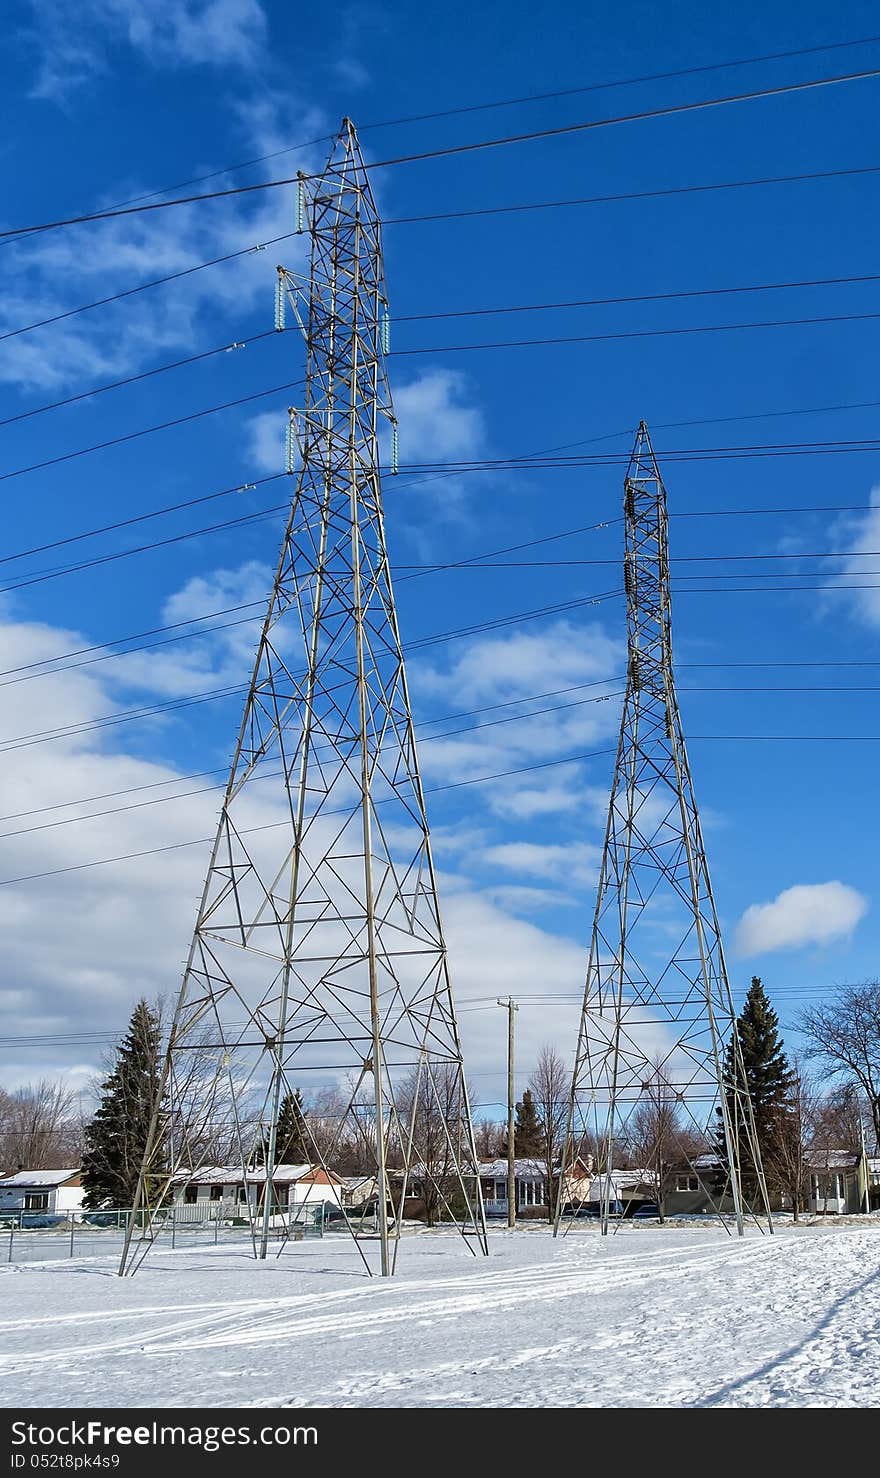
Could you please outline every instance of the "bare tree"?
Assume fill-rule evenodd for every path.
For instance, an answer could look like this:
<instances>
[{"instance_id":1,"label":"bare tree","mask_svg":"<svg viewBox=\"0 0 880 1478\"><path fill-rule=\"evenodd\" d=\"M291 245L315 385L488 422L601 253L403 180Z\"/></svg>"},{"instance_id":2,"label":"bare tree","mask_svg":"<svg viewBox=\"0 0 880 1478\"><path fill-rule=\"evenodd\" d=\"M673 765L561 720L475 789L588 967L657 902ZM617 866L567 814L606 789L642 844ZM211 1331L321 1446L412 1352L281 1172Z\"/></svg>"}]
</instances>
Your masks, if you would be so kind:
<instances>
[{"instance_id":1,"label":"bare tree","mask_svg":"<svg viewBox=\"0 0 880 1478\"><path fill-rule=\"evenodd\" d=\"M76 1101L74 1093L59 1082L42 1079L0 1097L0 1157L6 1167L14 1171L20 1169L72 1168L78 1165L81 1153L81 1129L75 1107Z\"/></svg>"},{"instance_id":2,"label":"bare tree","mask_svg":"<svg viewBox=\"0 0 880 1478\"><path fill-rule=\"evenodd\" d=\"M799 1060L794 1059L792 1085L786 1104L780 1112L772 1135L762 1150L762 1160L768 1184L790 1202L794 1220L798 1222L801 1209L805 1207L809 1197L811 1165L811 1151L815 1142L819 1095Z\"/></svg>"},{"instance_id":3,"label":"bare tree","mask_svg":"<svg viewBox=\"0 0 880 1478\"><path fill-rule=\"evenodd\" d=\"M678 1154L692 1159L690 1144L682 1145L685 1134L676 1096L666 1077L662 1061L658 1059L653 1063L651 1076L642 1084L642 1094L627 1123L627 1154L637 1168L648 1171L657 1202L661 1224L665 1218L665 1197L668 1173Z\"/></svg>"},{"instance_id":4,"label":"bare tree","mask_svg":"<svg viewBox=\"0 0 880 1478\"><path fill-rule=\"evenodd\" d=\"M430 1227L446 1213L459 1212L460 1190L455 1169L459 1137L465 1120L462 1081L457 1065L451 1062L432 1069L415 1069L399 1087L396 1096L399 1134L407 1140L412 1132L412 1148L413 1180L418 1182L426 1222ZM475 1102L472 1090L467 1086L471 1104Z\"/></svg>"},{"instance_id":5,"label":"bare tree","mask_svg":"<svg viewBox=\"0 0 880 1478\"><path fill-rule=\"evenodd\" d=\"M546 1187L548 1220L553 1220L563 1146L567 1126L569 1094L569 1076L562 1058L552 1046L545 1044L540 1051L535 1069L529 1083L541 1129L541 1143L540 1162L543 1168Z\"/></svg>"},{"instance_id":6,"label":"bare tree","mask_svg":"<svg viewBox=\"0 0 880 1478\"><path fill-rule=\"evenodd\" d=\"M800 1015L799 1026L807 1039L806 1055L826 1067L831 1074L858 1085L868 1100L876 1149L880 1150L880 980L841 987L830 1004L806 1008Z\"/></svg>"},{"instance_id":7,"label":"bare tree","mask_svg":"<svg viewBox=\"0 0 880 1478\"><path fill-rule=\"evenodd\" d=\"M500 1154L501 1131L499 1125L485 1118L474 1124L475 1143L478 1158L482 1160L493 1160Z\"/></svg>"}]
</instances>

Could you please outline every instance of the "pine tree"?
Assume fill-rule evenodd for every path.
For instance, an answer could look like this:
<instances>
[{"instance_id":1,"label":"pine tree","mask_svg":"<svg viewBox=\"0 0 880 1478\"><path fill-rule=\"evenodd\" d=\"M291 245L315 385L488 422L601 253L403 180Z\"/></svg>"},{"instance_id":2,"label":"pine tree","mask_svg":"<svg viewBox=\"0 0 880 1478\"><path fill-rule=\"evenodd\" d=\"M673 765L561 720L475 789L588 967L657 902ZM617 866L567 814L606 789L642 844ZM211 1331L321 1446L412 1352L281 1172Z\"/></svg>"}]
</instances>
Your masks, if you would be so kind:
<instances>
[{"instance_id":1,"label":"pine tree","mask_svg":"<svg viewBox=\"0 0 880 1478\"><path fill-rule=\"evenodd\" d=\"M784 1134L791 1103L794 1081L778 1029L778 1016L772 1007L759 977L752 977L751 985L741 1012L737 1018L736 1027L748 1091L752 1104L758 1141L765 1169L772 1159L778 1137ZM739 1152L743 1196L747 1204L754 1205L758 1197L758 1181L754 1162L746 1143L741 1138ZM721 1117L718 1110L719 1121L716 1132L716 1150L722 1180L728 1177L728 1164ZM732 1040L725 1051L724 1076L728 1083L737 1081ZM731 1122L736 1123L733 1096L729 1095Z\"/></svg>"},{"instance_id":2,"label":"pine tree","mask_svg":"<svg viewBox=\"0 0 880 1478\"><path fill-rule=\"evenodd\" d=\"M297 1088L293 1094L288 1092L284 1097L280 1106L276 1138L276 1163L295 1164L310 1163L312 1159L312 1152L307 1144L304 1129L304 1108L301 1091Z\"/></svg>"},{"instance_id":3,"label":"pine tree","mask_svg":"<svg viewBox=\"0 0 880 1478\"><path fill-rule=\"evenodd\" d=\"M85 1148L82 1165L83 1203L87 1209L106 1207L126 1209L133 1206L150 1123L159 1091L159 1057L161 1029L159 1014L142 998L133 1010L127 1033L118 1049L115 1067L102 1085L100 1103L95 1115L85 1132Z\"/></svg>"},{"instance_id":4,"label":"pine tree","mask_svg":"<svg viewBox=\"0 0 880 1478\"><path fill-rule=\"evenodd\" d=\"M287 1092L281 1100L276 1133L275 1158L276 1166L283 1163L290 1164L311 1163L314 1155L308 1143L304 1127L305 1110L301 1090L297 1089L293 1093ZM269 1136L268 1125L263 1124L260 1145L254 1150L253 1161L254 1166L263 1166L266 1160Z\"/></svg>"},{"instance_id":5,"label":"pine tree","mask_svg":"<svg viewBox=\"0 0 880 1478\"><path fill-rule=\"evenodd\" d=\"M522 1101L516 1104L516 1115L514 1133L515 1155L521 1158L535 1158L541 1154L544 1146L544 1132L538 1117L531 1090L525 1089Z\"/></svg>"}]
</instances>

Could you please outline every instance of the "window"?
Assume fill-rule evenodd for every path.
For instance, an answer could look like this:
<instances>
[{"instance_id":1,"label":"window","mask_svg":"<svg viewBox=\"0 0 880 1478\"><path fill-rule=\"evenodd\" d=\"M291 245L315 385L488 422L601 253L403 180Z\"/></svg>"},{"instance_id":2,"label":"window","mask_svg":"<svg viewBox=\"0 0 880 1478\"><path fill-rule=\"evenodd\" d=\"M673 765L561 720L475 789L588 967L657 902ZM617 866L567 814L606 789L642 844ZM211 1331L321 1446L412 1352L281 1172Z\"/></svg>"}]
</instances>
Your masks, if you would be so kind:
<instances>
[{"instance_id":1,"label":"window","mask_svg":"<svg viewBox=\"0 0 880 1478\"><path fill-rule=\"evenodd\" d=\"M220 1184L215 1184L210 1187L210 1198L212 1202L221 1201L223 1196L223 1186Z\"/></svg>"},{"instance_id":2,"label":"window","mask_svg":"<svg viewBox=\"0 0 880 1478\"><path fill-rule=\"evenodd\" d=\"M238 1185L237 1200L242 1203L246 1201L246 1190L244 1185Z\"/></svg>"},{"instance_id":3,"label":"window","mask_svg":"<svg viewBox=\"0 0 880 1478\"><path fill-rule=\"evenodd\" d=\"M495 1182L495 1199L500 1202L506 1202L507 1198L507 1185L506 1180L499 1180Z\"/></svg>"},{"instance_id":4,"label":"window","mask_svg":"<svg viewBox=\"0 0 880 1478\"><path fill-rule=\"evenodd\" d=\"M196 1204L198 1193L198 1186L190 1184L185 1187L184 1196L184 1203L189 1205Z\"/></svg>"},{"instance_id":5,"label":"window","mask_svg":"<svg viewBox=\"0 0 880 1478\"><path fill-rule=\"evenodd\" d=\"M32 1193L26 1193L24 1199L24 1209L30 1211L40 1211L47 1210L49 1206L49 1192L34 1192Z\"/></svg>"},{"instance_id":6,"label":"window","mask_svg":"<svg viewBox=\"0 0 880 1478\"><path fill-rule=\"evenodd\" d=\"M677 1174L675 1188L677 1192L694 1192L699 1190L699 1178L695 1175Z\"/></svg>"}]
</instances>

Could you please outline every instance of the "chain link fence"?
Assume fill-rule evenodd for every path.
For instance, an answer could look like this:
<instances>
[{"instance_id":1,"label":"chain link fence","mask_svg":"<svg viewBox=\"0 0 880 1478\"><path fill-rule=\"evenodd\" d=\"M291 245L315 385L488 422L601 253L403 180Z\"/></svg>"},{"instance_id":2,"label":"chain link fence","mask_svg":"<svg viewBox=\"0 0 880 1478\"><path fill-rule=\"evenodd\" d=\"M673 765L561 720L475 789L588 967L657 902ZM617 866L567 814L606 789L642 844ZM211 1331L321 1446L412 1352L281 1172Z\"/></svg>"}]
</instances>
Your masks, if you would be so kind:
<instances>
[{"instance_id":1,"label":"chain link fence","mask_svg":"<svg viewBox=\"0 0 880 1478\"><path fill-rule=\"evenodd\" d=\"M133 1234L137 1235L146 1213L122 1209L52 1211L0 1210L0 1258L9 1263L35 1262L120 1255L129 1221L135 1219ZM177 1204L154 1212L152 1230L157 1246L166 1250L234 1244L251 1245L262 1229L262 1214L258 1211L251 1219L243 1206L231 1214L225 1206ZM271 1240L323 1237L330 1222L331 1208L321 1202L277 1211L270 1219Z\"/></svg>"}]
</instances>

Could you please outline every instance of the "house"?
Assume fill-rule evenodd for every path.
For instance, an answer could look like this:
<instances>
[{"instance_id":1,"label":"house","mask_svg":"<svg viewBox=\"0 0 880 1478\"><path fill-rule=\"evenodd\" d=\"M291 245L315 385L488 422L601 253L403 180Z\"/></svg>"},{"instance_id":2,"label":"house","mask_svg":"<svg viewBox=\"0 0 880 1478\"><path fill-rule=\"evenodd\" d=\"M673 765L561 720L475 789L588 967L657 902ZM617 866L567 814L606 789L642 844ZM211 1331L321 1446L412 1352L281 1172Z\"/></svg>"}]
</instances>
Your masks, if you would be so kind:
<instances>
[{"instance_id":1,"label":"house","mask_svg":"<svg viewBox=\"0 0 880 1478\"><path fill-rule=\"evenodd\" d=\"M262 1165L248 1170L246 1181L240 1166L204 1166L196 1172L178 1172L172 1179L174 1211L185 1220L246 1218L262 1213L265 1193L266 1170ZM272 1175L272 1214L284 1215L289 1211L294 1213L307 1203L315 1205L328 1201L339 1207L344 1204L344 1183L341 1177L312 1164L278 1164Z\"/></svg>"},{"instance_id":2,"label":"house","mask_svg":"<svg viewBox=\"0 0 880 1478\"><path fill-rule=\"evenodd\" d=\"M518 1215L542 1214L546 1216L548 1205L546 1177L546 1165L537 1160L526 1158L517 1158L514 1163L516 1207ZM508 1163L506 1159L479 1162L479 1174L485 1213L487 1217L508 1217Z\"/></svg>"},{"instance_id":3,"label":"house","mask_svg":"<svg viewBox=\"0 0 880 1478\"><path fill-rule=\"evenodd\" d=\"M79 1210L84 1199L79 1169L67 1169L21 1170L15 1174L0 1180L0 1213L7 1211L40 1212L55 1214Z\"/></svg>"},{"instance_id":4,"label":"house","mask_svg":"<svg viewBox=\"0 0 880 1478\"><path fill-rule=\"evenodd\" d=\"M377 1195L377 1180L375 1175L361 1175L357 1176L344 1176L340 1178L342 1206L348 1208L357 1208L365 1205Z\"/></svg>"},{"instance_id":5,"label":"house","mask_svg":"<svg viewBox=\"0 0 880 1478\"><path fill-rule=\"evenodd\" d=\"M626 1169L613 1169L609 1172L595 1172L591 1174L585 1193L571 1199L575 1205L587 1203L600 1204L607 1193L610 1201L619 1203L625 1214L635 1206L657 1200L656 1177L651 1171L640 1168ZM607 1187L610 1179L610 1191Z\"/></svg>"},{"instance_id":6,"label":"house","mask_svg":"<svg viewBox=\"0 0 880 1478\"><path fill-rule=\"evenodd\" d=\"M805 1155L809 1176L808 1209L820 1215L852 1214L880 1208L880 1159L864 1156L857 1152L839 1149L812 1149Z\"/></svg>"},{"instance_id":7,"label":"house","mask_svg":"<svg viewBox=\"0 0 880 1478\"><path fill-rule=\"evenodd\" d=\"M663 1176L663 1213L669 1216L717 1213L720 1205L719 1168L717 1157L710 1153L697 1155L692 1159L668 1166ZM728 1206L725 1200L724 1209Z\"/></svg>"}]
</instances>

